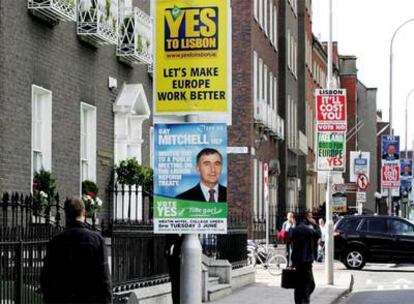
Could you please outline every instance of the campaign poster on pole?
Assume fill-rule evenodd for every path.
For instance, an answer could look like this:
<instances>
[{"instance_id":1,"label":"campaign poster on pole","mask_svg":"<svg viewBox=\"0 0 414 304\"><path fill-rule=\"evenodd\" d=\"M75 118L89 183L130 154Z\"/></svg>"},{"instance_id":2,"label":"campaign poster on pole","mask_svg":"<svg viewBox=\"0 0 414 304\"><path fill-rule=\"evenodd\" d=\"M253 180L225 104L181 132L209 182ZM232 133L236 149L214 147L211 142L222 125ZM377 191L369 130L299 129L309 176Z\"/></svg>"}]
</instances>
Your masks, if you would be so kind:
<instances>
[{"instance_id":1,"label":"campaign poster on pole","mask_svg":"<svg viewBox=\"0 0 414 304\"><path fill-rule=\"evenodd\" d=\"M350 173L349 178L350 176L350 182L356 182L359 174L365 174L368 178L369 180L370 169L369 171L370 163L370 152L355 151L351 151L350 154Z\"/></svg>"},{"instance_id":2,"label":"campaign poster on pole","mask_svg":"<svg viewBox=\"0 0 414 304\"><path fill-rule=\"evenodd\" d=\"M382 137L382 159L385 160L390 161L399 160L400 158L400 136L384 135Z\"/></svg>"},{"instance_id":3,"label":"campaign poster on pole","mask_svg":"<svg viewBox=\"0 0 414 304\"><path fill-rule=\"evenodd\" d=\"M156 115L167 115L185 113L227 112L229 103L231 99L231 40L229 2L228 0L195 0L191 1L183 0L168 1L164 0L155 0L155 59L154 80L155 84L154 99L155 103L154 108Z\"/></svg>"},{"instance_id":4,"label":"campaign poster on pole","mask_svg":"<svg viewBox=\"0 0 414 304\"><path fill-rule=\"evenodd\" d=\"M401 170L400 168L401 173L401 177L412 177L412 165L413 163L411 159L402 159L401 162Z\"/></svg>"},{"instance_id":5,"label":"campaign poster on pole","mask_svg":"<svg viewBox=\"0 0 414 304\"><path fill-rule=\"evenodd\" d=\"M154 131L154 145L155 149L154 162L154 233L172 233L191 234L206 233L223 234L227 233L227 127L225 123L172 123L170 124L155 124Z\"/></svg>"},{"instance_id":6,"label":"campaign poster on pole","mask_svg":"<svg viewBox=\"0 0 414 304\"><path fill-rule=\"evenodd\" d=\"M332 212L339 213L347 212L347 197L342 195L340 196L333 195L332 198L332 203L333 201L332 208Z\"/></svg>"},{"instance_id":7,"label":"campaign poster on pole","mask_svg":"<svg viewBox=\"0 0 414 304\"><path fill-rule=\"evenodd\" d=\"M345 172L346 136L345 132L317 132L317 171L326 171Z\"/></svg>"},{"instance_id":8,"label":"campaign poster on pole","mask_svg":"<svg viewBox=\"0 0 414 304\"><path fill-rule=\"evenodd\" d=\"M321 132L326 131L347 131L347 112L346 89L317 89L315 93L316 99L317 123L317 131Z\"/></svg>"}]
</instances>

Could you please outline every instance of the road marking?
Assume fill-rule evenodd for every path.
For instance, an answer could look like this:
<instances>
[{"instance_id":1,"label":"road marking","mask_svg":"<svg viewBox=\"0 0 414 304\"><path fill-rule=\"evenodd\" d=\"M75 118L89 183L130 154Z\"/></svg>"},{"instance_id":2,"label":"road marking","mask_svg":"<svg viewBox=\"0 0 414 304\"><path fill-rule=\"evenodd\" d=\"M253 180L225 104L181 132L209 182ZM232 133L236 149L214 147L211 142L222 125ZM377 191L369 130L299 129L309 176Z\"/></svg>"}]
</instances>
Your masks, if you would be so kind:
<instances>
[{"instance_id":1,"label":"road marking","mask_svg":"<svg viewBox=\"0 0 414 304\"><path fill-rule=\"evenodd\" d=\"M367 279L366 282L367 285L371 285L372 283L372 279Z\"/></svg>"}]
</instances>

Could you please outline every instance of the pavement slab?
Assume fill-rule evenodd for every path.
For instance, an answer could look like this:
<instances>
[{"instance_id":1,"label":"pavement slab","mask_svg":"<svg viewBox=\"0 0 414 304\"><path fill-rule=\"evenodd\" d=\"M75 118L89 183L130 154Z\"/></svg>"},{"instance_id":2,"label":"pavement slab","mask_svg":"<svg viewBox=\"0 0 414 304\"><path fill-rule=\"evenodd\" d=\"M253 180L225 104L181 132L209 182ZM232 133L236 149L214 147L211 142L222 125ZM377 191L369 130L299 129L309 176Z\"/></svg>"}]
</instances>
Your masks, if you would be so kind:
<instances>
[{"instance_id":1,"label":"pavement slab","mask_svg":"<svg viewBox=\"0 0 414 304\"><path fill-rule=\"evenodd\" d=\"M293 294L293 290L284 289L280 287L281 276L273 276L269 274L267 270L262 269L258 267L256 270L256 280L255 284L236 290L234 290L232 294L222 299L209 303L216 304L252 304L250 303L271 304L277 303L280 304L294 304ZM311 303L320 304L329 304L334 303L351 290L353 281L351 272L342 272L335 273L335 286L329 286L324 284L324 279L325 277L323 264L315 263L314 266L314 275L316 284L316 288L311 298ZM335 269L343 269L342 264L335 264Z\"/></svg>"}]
</instances>

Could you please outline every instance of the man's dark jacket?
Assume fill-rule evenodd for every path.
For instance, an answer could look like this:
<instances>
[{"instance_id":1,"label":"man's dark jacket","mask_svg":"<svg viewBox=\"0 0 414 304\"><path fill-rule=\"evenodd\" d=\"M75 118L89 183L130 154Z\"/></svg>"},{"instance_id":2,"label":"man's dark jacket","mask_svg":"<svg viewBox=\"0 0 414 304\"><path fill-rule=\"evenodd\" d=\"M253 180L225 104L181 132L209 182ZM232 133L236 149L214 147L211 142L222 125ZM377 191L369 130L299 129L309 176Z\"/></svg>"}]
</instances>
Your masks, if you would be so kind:
<instances>
[{"instance_id":1,"label":"man's dark jacket","mask_svg":"<svg viewBox=\"0 0 414 304\"><path fill-rule=\"evenodd\" d=\"M317 244L318 240L321 236L320 230L318 226L311 228L307 225L303 223L300 223L296 225L296 227L290 230L290 236L293 243L292 254L292 260L293 266L298 265L302 263L312 263L316 259L317 253Z\"/></svg>"},{"instance_id":2,"label":"man's dark jacket","mask_svg":"<svg viewBox=\"0 0 414 304\"><path fill-rule=\"evenodd\" d=\"M176 198L180 199L198 201L206 201L206 199L202 191L200 184L197 184L196 186L176 196ZM227 200L227 189L226 187L219 184L218 192L218 202L226 202Z\"/></svg>"},{"instance_id":3,"label":"man's dark jacket","mask_svg":"<svg viewBox=\"0 0 414 304\"><path fill-rule=\"evenodd\" d=\"M77 221L72 223L60 234L56 236L49 242L43 268L41 274L41 287L45 303L92 303L107 304L112 303L112 291L108 265L105 250L105 241L98 233L90 230L88 224Z\"/></svg>"}]
</instances>

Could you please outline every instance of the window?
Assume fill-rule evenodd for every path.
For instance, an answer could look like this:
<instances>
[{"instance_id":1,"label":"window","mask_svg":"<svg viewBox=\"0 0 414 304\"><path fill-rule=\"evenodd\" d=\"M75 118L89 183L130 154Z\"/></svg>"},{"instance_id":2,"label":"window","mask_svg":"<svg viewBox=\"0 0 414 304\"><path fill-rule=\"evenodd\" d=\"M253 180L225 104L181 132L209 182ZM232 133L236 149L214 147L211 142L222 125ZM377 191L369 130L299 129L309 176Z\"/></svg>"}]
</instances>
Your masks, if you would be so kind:
<instances>
[{"instance_id":1,"label":"window","mask_svg":"<svg viewBox=\"0 0 414 304\"><path fill-rule=\"evenodd\" d=\"M258 55L256 51L254 51L254 56L253 54L254 60L253 58L254 64L253 68L254 78L254 99L255 107L259 106L258 105L258 101L260 100L260 92L258 88L260 87L259 81L258 70Z\"/></svg>"},{"instance_id":2,"label":"window","mask_svg":"<svg viewBox=\"0 0 414 304\"><path fill-rule=\"evenodd\" d=\"M264 65L264 75L263 73L264 84L263 88L264 94L264 102L265 104L269 104L268 87L268 69L267 65Z\"/></svg>"},{"instance_id":3,"label":"window","mask_svg":"<svg viewBox=\"0 0 414 304\"><path fill-rule=\"evenodd\" d=\"M287 51L288 61L287 59L288 68L291 69L291 37L290 30L288 30L287 37Z\"/></svg>"},{"instance_id":4,"label":"window","mask_svg":"<svg viewBox=\"0 0 414 304\"><path fill-rule=\"evenodd\" d=\"M414 226L407 223L403 221L399 220L390 220L390 233L394 235L407 235L414 236Z\"/></svg>"},{"instance_id":5,"label":"window","mask_svg":"<svg viewBox=\"0 0 414 304\"><path fill-rule=\"evenodd\" d=\"M338 230L342 232L355 232L361 220L358 218L345 218L341 220L337 223L336 230Z\"/></svg>"},{"instance_id":6,"label":"window","mask_svg":"<svg viewBox=\"0 0 414 304\"><path fill-rule=\"evenodd\" d=\"M274 77L274 83L273 89L274 91L273 98L274 108L277 115L278 113L278 109L277 111L278 107L277 102L278 98L277 93L278 95L277 86L277 79L278 78Z\"/></svg>"},{"instance_id":7,"label":"window","mask_svg":"<svg viewBox=\"0 0 414 304\"><path fill-rule=\"evenodd\" d=\"M258 205L258 186L257 188L258 183L257 176L258 178L257 167L257 159L253 159L253 211L255 215L257 215Z\"/></svg>"},{"instance_id":8,"label":"window","mask_svg":"<svg viewBox=\"0 0 414 304\"><path fill-rule=\"evenodd\" d=\"M277 9L275 5L273 8L273 16L274 14L273 21L273 44L277 50L278 40L277 42L278 37L277 35L278 31L278 27L277 22L278 18L277 17Z\"/></svg>"},{"instance_id":9,"label":"window","mask_svg":"<svg viewBox=\"0 0 414 304\"><path fill-rule=\"evenodd\" d=\"M263 182L263 163L262 161L258 161L259 181L259 189L258 208L258 215L260 219L263 219L263 209L264 211L263 204Z\"/></svg>"},{"instance_id":10,"label":"window","mask_svg":"<svg viewBox=\"0 0 414 304\"><path fill-rule=\"evenodd\" d=\"M43 168L45 170L50 171L52 158L51 159L52 147L52 92L34 85L32 87L32 176L36 172Z\"/></svg>"},{"instance_id":11,"label":"window","mask_svg":"<svg viewBox=\"0 0 414 304\"><path fill-rule=\"evenodd\" d=\"M264 22L263 26L266 36L268 33L268 1L270 0L264 0Z\"/></svg>"},{"instance_id":12,"label":"window","mask_svg":"<svg viewBox=\"0 0 414 304\"><path fill-rule=\"evenodd\" d=\"M254 19L255 17L256 21L259 21L258 18L259 20L258 16L258 12L259 0L254 0Z\"/></svg>"},{"instance_id":13,"label":"window","mask_svg":"<svg viewBox=\"0 0 414 304\"><path fill-rule=\"evenodd\" d=\"M273 2L274 1L270 0L269 9L269 19L268 28L269 38L272 43L273 43L273 28L274 30L273 21L273 17L274 19L273 12Z\"/></svg>"},{"instance_id":14,"label":"window","mask_svg":"<svg viewBox=\"0 0 414 304\"><path fill-rule=\"evenodd\" d=\"M387 220L383 219L377 218L379 219L366 219L363 224L360 230L363 231L367 231L371 233L386 233L387 230L386 221Z\"/></svg>"},{"instance_id":15,"label":"window","mask_svg":"<svg viewBox=\"0 0 414 304\"><path fill-rule=\"evenodd\" d=\"M263 78L263 61L260 57L259 60L259 89L260 93L259 97L259 101L262 102L264 98L264 94L263 87L264 89Z\"/></svg>"},{"instance_id":16,"label":"window","mask_svg":"<svg viewBox=\"0 0 414 304\"><path fill-rule=\"evenodd\" d=\"M82 102L80 110L81 111L80 138L80 162L81 178L81 182L85 180L89 180L96 181L96 107L90 105Z\"/></svg>"},{"instance_id":17,"label":"window","mask_svg":"<svg viewBox=\"0 0 414 304\"><path fill-rule=\"evenodd\" d=\"M259 23L262 28L263 26L263 1L265 0L259 0L259 8L258 6L259 14Z\"/></svg>"}]
</instances>

